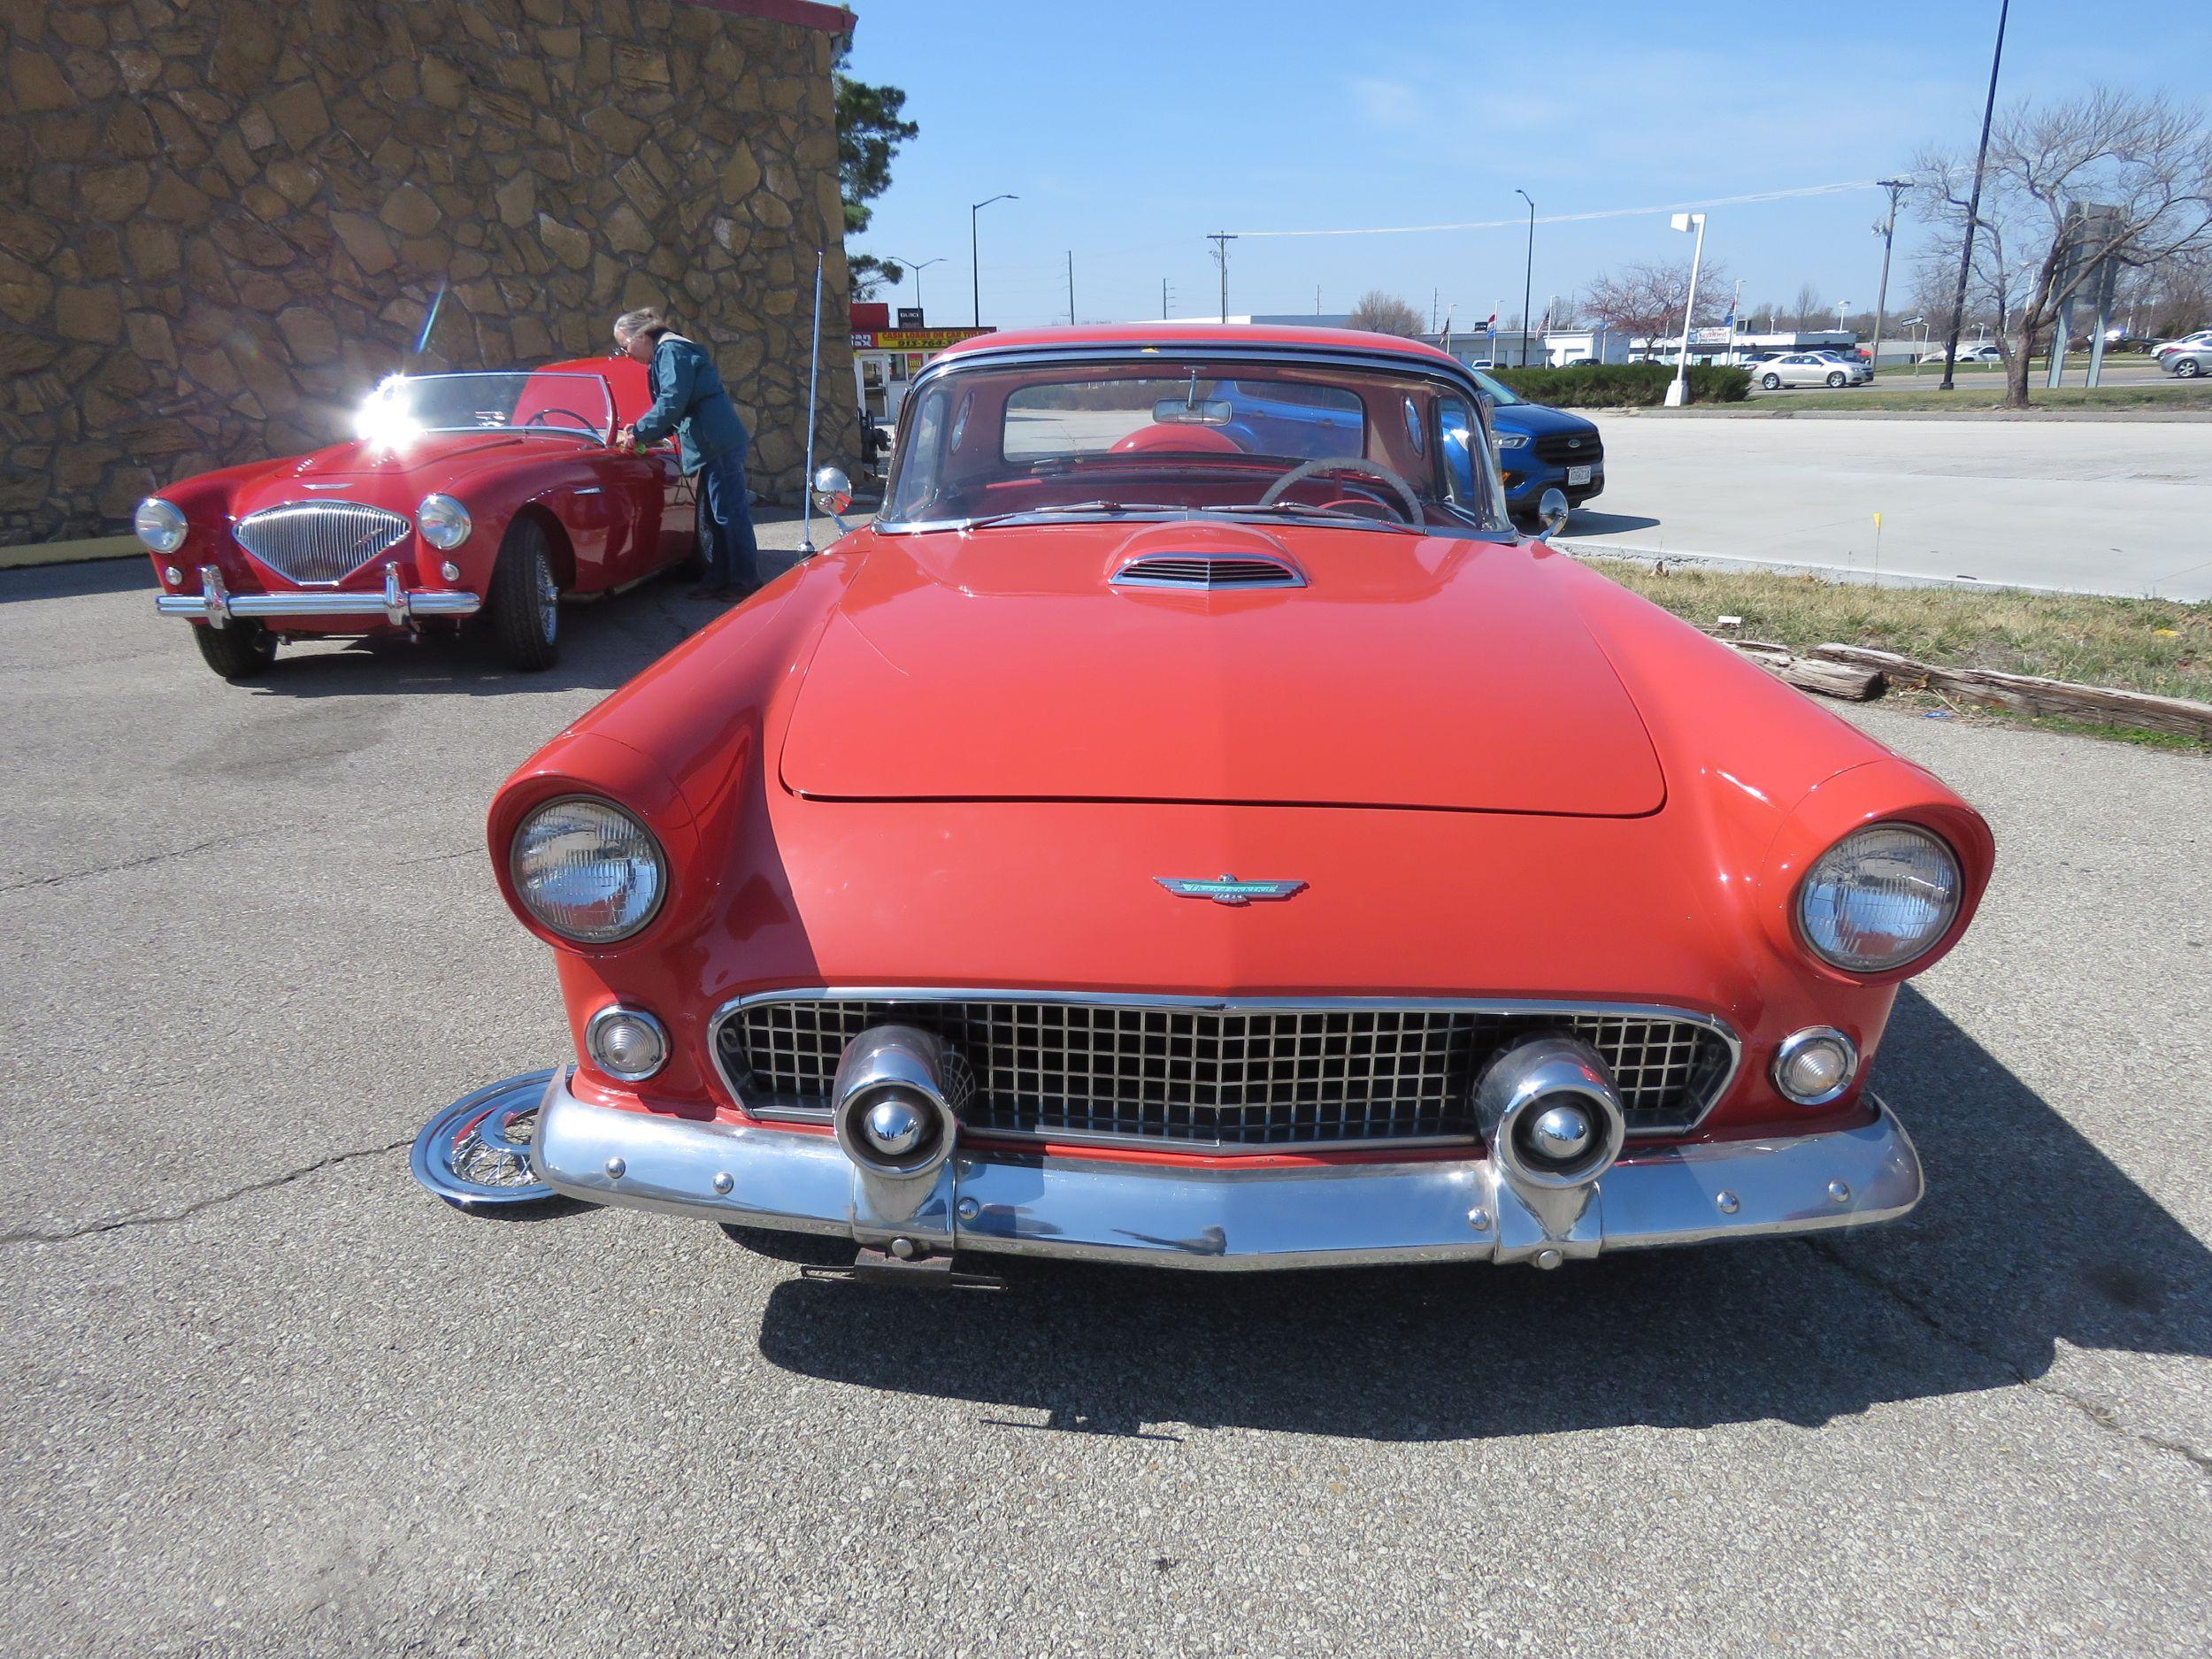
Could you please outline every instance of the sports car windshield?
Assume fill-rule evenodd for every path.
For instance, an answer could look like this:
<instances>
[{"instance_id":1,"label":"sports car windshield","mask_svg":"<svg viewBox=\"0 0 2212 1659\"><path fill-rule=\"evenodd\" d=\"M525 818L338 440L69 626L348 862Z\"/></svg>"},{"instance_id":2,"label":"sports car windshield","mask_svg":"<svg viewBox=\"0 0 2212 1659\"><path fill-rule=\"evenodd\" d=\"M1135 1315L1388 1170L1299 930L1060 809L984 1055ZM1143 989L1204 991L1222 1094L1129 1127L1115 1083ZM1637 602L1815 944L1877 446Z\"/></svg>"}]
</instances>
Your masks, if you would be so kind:
<instances>
[{"instance_id":1,"label":"sports car windshield","mask_svg":"<svg viewBox=\"0 0 2212 1659\"><path fill-rule=\"evenodd\" d=\"M605 380L596 375L564 373L494 372L392 376L380 383L364 403L357 423L360 436L374 441L400 442L417 434L463 431L524 432L605 441L613 424L611 396Z\"/></svg>"},{"instance_id":2,"label":"sports car windshield","mask_svg":"<svg viewBox=\"0 0 2212 1659\"><path fill-rule=\"evenodd\" d=\"M1148 353L1127 363L1090 360L950 365L920 379L902 411L900 442L879 528L894 531L958 524L980 528L1079 518L1197 515L1317 522L1382 531L1464 534L1505 528L1493 465L1465 386L1420 369L1290 360L1183 361Z\"/></svg>"}]
</instances>

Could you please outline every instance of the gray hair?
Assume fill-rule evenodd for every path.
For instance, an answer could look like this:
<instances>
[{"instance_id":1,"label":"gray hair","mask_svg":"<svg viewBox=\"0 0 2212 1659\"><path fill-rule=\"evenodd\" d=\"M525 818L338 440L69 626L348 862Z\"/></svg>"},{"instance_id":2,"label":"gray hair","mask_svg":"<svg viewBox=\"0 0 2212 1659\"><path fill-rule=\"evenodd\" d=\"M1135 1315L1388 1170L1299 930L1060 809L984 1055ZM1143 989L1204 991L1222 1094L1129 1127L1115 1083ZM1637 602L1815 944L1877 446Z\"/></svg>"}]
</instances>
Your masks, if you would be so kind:
<instances>
[{"instance_id":1,"label":"gray hair","mask_svg":"<svg viewBox=\"0 0 2212 1659\"><path fill-rule=\"evenodd\" d=\"M627 311L616 318L613 326L613 334L618 345L649 332L664 332L668 326L663 313L656 308L646 307Z\"/></svg>"}]
</instances>

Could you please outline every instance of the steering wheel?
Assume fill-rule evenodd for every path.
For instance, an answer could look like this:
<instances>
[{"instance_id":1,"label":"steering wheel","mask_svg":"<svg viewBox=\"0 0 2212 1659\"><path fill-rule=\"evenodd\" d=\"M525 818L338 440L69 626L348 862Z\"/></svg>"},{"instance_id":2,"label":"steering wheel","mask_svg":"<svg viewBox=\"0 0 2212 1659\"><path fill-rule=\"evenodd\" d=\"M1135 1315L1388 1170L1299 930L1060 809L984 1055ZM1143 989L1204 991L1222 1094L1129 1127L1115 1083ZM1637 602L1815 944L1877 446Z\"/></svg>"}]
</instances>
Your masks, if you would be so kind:
<instances>
[{"instance_id":1,"label":"steering wheel","mask_svg":"<svg viewBox=\"0 0 2212 1659\"><path fill-rule=\"evenodd\" d=\"M1417 526L1423 523L1423 514L1417 495L1405 479L1383 463L1358 457L1333 457L1309 460L1292 469L1271 485L1256 505L1263 508L1274 505L1292 486L1328 472L1357 471L1379 479L1394 490L1405 508L1406 523Z\"/></svg>"},{"instance_id":2,"label":"steering wheel","mask_svg":"<svg viewBox=\"0 0 2212 1659\"><path fill-rule=\"evenodd\" d=\"M572 429L546 420L548 416L556 415L565 416L577 424L573 429L585 436L601 430L588 420L573 411L558 407L552 407L535 411L525 425L528 426L547 426L554 429L564 430Z\"/></svg>"}]
</instances>

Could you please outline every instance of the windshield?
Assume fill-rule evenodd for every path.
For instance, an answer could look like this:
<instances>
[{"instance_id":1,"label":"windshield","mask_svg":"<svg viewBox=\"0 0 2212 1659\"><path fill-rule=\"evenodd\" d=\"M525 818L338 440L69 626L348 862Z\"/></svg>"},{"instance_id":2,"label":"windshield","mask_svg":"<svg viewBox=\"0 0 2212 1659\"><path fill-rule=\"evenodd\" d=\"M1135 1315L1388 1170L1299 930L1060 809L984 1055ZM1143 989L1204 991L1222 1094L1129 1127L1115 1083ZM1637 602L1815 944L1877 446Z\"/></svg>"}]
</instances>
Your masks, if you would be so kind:
<instances>
[{"instance_id":1,"label":"windshield","mask_svg":"<svg viewBox=\"0 0 2212 1659\"><path fill-rule=\"evenodd\" d=\"M1300 362L1179 361L1150 353L1131 361L949 365L920 380L903 410L900 442L879 527L890 529L1129 515L1304 518L1386 532L1411 527L1459 534L1504 528L1494 471L1463 386L1420 369Z\"/></svg>"},{"instance_id":2,"label":"windshield","mask_svg":"<svg viewBox=\"0 0 2212 1659\"><path fill-rule=\"evenodd\" d=\"M394 443L420 434L465 431L529 432L541 435L565 435L603 443L611 431L613 411L607 381L596 375L566 373L498 372L389 377L379 385L363 405L357 425L361 437Z\"/></svg>"},{"instance_id":3,"label":"windshield","mask_svg":"<svg viewBox=\"0 0 2212 1659\"><path fill-rule=\"evenodd\" d=\"M1479 370L1473 370L1474 378L1491 396L1497 406L1503 407L1519 404L1525 401L1488 373Z\"/></svg>"}]
</instances>

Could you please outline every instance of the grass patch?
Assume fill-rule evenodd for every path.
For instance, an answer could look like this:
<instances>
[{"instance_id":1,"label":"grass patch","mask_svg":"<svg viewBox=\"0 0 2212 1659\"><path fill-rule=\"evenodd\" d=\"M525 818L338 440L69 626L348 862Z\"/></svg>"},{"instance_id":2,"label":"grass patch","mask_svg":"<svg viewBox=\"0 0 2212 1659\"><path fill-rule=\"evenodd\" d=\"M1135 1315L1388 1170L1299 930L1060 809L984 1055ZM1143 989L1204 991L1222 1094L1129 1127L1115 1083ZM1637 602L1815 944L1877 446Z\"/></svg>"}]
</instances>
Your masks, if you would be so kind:
<instances>
[{"instance_id":1,"label":"grass patch","mask_svg":"<svg viewBox=\"0 0 2212 1659\"><path fill-rule=\"evenodd\" d=\"M1925 411L2002 409L2004 392L2001 378L1993 376L1987 384L1956 385L1947 394L1931 384L1924 390L1892 390L1881 381L1863 388L1761 394L1747 406L1766 414L1808 409L1860 409ZM2030 409L2055 410L2154 408L2164 411L2200 411L2212 409L2212 382L2169 380L2156 383L2091 388L2077 386L2048 389L2031 385Z\"/></svg>"},{"instance_id":2,"label":"grass patch","mask_svg":"<svg viewBox=\"0 0 2212 1659\"><path fill-rule=\"evenodd\" d=\"M1706 566L1658 567L1639 561L1578 556L1604 574L1688 621L1710 628L1723 614L1743 618L1739 637L1782 643L1801 653L1829 641L1890 650L1930 664L2020 673L2212 703L2212 603L1848 584L1770 572L1716 570Z\"/></svg>"}]
</instances>

